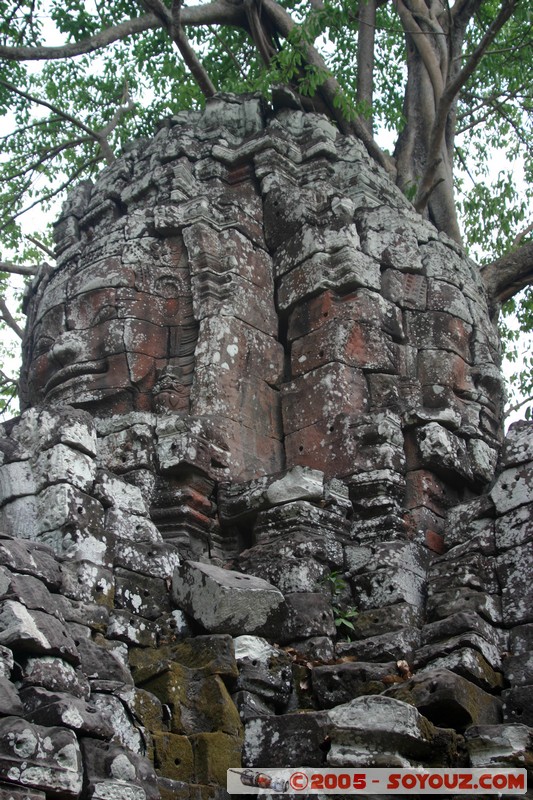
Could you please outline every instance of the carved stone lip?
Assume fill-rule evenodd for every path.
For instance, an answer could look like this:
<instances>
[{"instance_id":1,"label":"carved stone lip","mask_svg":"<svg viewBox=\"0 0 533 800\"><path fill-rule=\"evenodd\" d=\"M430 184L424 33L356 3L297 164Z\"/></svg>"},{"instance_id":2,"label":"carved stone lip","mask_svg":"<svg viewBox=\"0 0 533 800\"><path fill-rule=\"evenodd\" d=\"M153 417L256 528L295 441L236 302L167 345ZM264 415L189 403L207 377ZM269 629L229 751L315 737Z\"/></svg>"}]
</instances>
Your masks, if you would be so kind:
<instances>
[{"instance_id":1,"label":"carved stone lip","mask_svg":"<svg viewBox=\"0 0 533 800\"><path fill-rule=\"evenodd\" d=\"M47 395L58 387L76 378L94 374L102 374L108 372L108 365L107 360L103 359L97 361L76 363L64 367L53 375L46 384L43 394Z\"/></svg>"}]
</instances>

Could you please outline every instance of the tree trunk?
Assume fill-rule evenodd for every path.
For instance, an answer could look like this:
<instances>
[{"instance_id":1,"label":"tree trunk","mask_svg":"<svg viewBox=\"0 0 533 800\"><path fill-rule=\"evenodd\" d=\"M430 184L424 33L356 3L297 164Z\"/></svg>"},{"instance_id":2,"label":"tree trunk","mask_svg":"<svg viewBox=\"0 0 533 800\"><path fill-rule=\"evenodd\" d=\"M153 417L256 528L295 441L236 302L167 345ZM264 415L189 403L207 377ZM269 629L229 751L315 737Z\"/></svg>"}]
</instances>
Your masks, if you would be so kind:
<instances>
[{"instance_id":1,"label":"tree trunk","mask_svg":"<svg viewBox=\"0 0 533 800\"><path fill-rule=\"evenodd\" d=\"M427 20L421 21L418 7L416 16L400 1L398 8L406 34L407 58L407 81L404 104L405 126L399 137L395 151L397 170L397 184L407 195L413 197L419 210L423 210L434 224L456 241L461 242L461 235L459 227L453 188L453 157L456 97L447 115L441 142L435 158L431 153L431 143L435 128L438 106L454 68L450 69L450 52L456 52L458 33L455 29L450 36L447 23L429 14ZM424 185L424 178L434 159L438 165L428 186Z\"/></svg>"}]
</instances>

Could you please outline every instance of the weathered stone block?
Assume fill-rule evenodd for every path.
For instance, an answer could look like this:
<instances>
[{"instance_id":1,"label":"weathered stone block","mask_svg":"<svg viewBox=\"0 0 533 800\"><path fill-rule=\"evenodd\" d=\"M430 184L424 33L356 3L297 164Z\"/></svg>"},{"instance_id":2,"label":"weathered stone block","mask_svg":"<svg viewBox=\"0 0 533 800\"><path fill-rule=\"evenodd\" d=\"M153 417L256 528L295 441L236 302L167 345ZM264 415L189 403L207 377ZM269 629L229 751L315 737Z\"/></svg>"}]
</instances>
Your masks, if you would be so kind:
<instances>
[{"instance_id":1,"label":"weathered stone block","mask_svg":"<svg viewBox=\"0 0 533 800\"><path fill-rule=\"evenodd\" d=\"M492 643L502 651L506 649L506 635L500 630L487 623L481 616L471 611L462 611L451 615L441 620L425 625L422 632L422 642L425 644L444 640L462 633L470 631L480 635L488 642Z\"/></svg>"},{"instance_id":2,"label":"weathered stone block","mask_svg":"<svg viewBox=\"0 0 533 800\"><path fill-rule=\"evenodd\" d=\"M528 503L512 510L496 518L494 525L495 537L495 542L499 551L509 550L511 548L531 542L533 535L533 503Z\"/></svg>"},{"instance_id":3,"label":"weathered stone block","mask_svg":"<svg viewBox=\"0 0 533 800\"><path fill-rule=\"evenodd\" d=\"M502 609L504 624L511 626L533 621L533 585L531 579L533 564L533 551L530 544L524 544L507 551L496 559L496 568L502 591Z\"/></svg>"},{"instance_id":4,"label":"weathered stone block","mask_svg":"<svg viewBox=\"0 0 533 800\"><path fill-rule=\"evenodd\" d=\"M69 663L63 659L52 656L42 656L38 657L28 657L19 664L21 672L21 687L32 686L38 686L53 692L62 692L74 697L88 699L90 692L89 683L82 670L76 669Z\"/></svg>"},{"instance_id":5,"label":"weathered stone block","mask_svg":"<svg viewBox=\"0 0 533 800\"><path fill-rule=\"evenodd\" d=\"M276 637L282 642L289 642L314 636L334 636L336 632L330 599L322 593L312 592L299 592L285 595L287 615Z\"/></svg>"},{"instance_id":6,"label":"weathered stone block","mask_svg":"<svg viewBox=\"0 0 533 800\"><path fill-rule=\"evenodd\" d=\"M90 528L93 534L102 531L104 519L104 511L100 502L88 494L77 489L70 484L59 484L46 488L37 496L39 517L38 521L39 525L38 529L40 533L69 526L70 529L86 530Z\"/></svg>"},{"instance_id":7,"label":"weathered stone block","mask_svg":"<svg viewBox=\"0 0 533 800\"><path fill-rule=\"evenodd\" d=\"M346 564L352 575L357 575L363 573L369 573L383 570L392 573L400 569L406 570L417 576L425 578L431 561L431 555L424 546L409 542L390 541L358 546L347 545L345 549Z\"/></svg>"},{"instance_id":8,"label":"weathered stone block","mask_svg":"<svg viewBox=\"0 0 533 800\"><path fill-rule=\"evenodd\" d=\"M469 728L465 733L466 745L472 767L477 768L513 767L524 768L524 753L527 753L526 760L533 747L533 736L530 729L524 724L511 723L498 725L476 725Z\"/></svg>"},{"instance_id":9,"label":"weathered stone block","mask_svg":"<svg viewBox=\"0 0 533 800\"><path fill-rule=\"evenodd\" d=\"M27 461L18 461L0 466L0 505L19 497L36 494L39 487L38 479L34 474L31 464Z\"/></svg>"},{"instance_id":10,"label":"weathered stone block","mask_svg":"<svg viewBox=\"0 0 533 800\"><path fill-rule=\"evenodd\" d=\"M533 470L530 462L515 467L511 467L505 470L497 477L495 485L491 489L490 496L494 502L497 514L500 515L519 507L518 506L530 503L533 496Z\"/></svg>"},{"instance_id":11,"label":"weathered stone block","mask_svg":"<svg viewBox=\"0 0 533 800\"><path fill-rule=\"evenodd\" d=\"M85 492L90 491L96 475L96 463L93 458L64 444L59 444L41 453L36 460L36 473L46 477L46 481L50 484L66 482Z\"/></svg>"},{"instance_id":12,"label":"weathered stone block","mask_svg":"<svg viewBox=\"0 0 533 800\"><path fill-rule=\"evenodd\" d=\"M191 734L201 731L207 732L220 731L237 736L241 734L241 724L238 713L222 680L218 675L207 675L202 671L193 669L177 663L168 663L164 671L143 683L143 688L152 693L164 704L169 706L171 713L171 732L178 734Z\"/></svg>"},{"instance_id":13,"label":"weathered stone block","mask_svg":"<svg viewBox=\"0 0 533 800\"><path fill-rule=\"evenodd\" d=\"M397 567L396 569L381 569L363 574L359 574L350 579L352 593L358 607L362 610L381 608L399 603L406 603L420 609L424 606L425 594L425 576L413 572L406 568Z\"/></svg>"},{"instance_id":14,"label":"weathered stone block","mask_svg":"<svg viewBox=\"0 0 533 800\"><path fill-rule=\"evenodd\" d=\"M344 320L333 319L319 329L296 340L292 345L291 354L292 376L297 377L332 362L339 362L351 367L386 373L395 373L398 361L398 345L393 342L391 336L383 332L379 324L381 320L376 320L377 325L365 324L351 320Z\"/></svg>"},{"instance_id":15,"label":"weathered stone block","mask_svg":"<svg viewBox=\"0 0 533 800\"><path fill-rule=\"evenodd\" d=\"M194 767L196 778L200 783L215 784L225 786L227 778L227 769L241 767L242 737L230 735L219 731L208 733L196 733L190 737L194 755Z\"/></svg>"},{"instance_id":16,"label":"weathered stone block","mask_svg":"<svg viewBox=\"0 0 533 800\"><path fill-rule=\"evenodd\" d=\"M256 768L267 767L288 767L295 764L304 764L311 767L326 766L327 738L331 728L326 712L308 712L304 714L292 713L274 717L260 717L249 721L245 727L243 751L243 766Z\"/></svg>"},{"instance_id":17,"label":"weathered stone block","mask_svg":"<svg viewBox=\"0 0 533 800\"><path fill-rule=\"evenodd\" d=\"M439 591L430 591L427 606L427 616L428 620L444 619L449 616L464 611L471 611L478 614L492 624L497 625L502 623L501 597L487 594L482 591L475 591L469 588L456 588L444 589L440 587Z\"/></svg>"},{"instance_id":18,"label":"weathered stone block","mask_svg":"<svg viewBox=\"0 0 533 800\"><path fill-rule=\"evenodd\" d=\"M129 800L159 800L156 774L148 759L126 750L121 745L114 743L107 743L84 736L81 743L85 773L87 797L93 800L118 800L123 798Z\"/></svg>"},{"instance_id":19,"label":"weathered stone block","mask_svg":"<svg viewBox=\"0 0 533 800\"><path fill-rule=\"evenodd\" d=\"M296 501L260 513L253 529L254 537L260 547L269 553L274 552L280 557L313 557L336 568L343 565L343 548L341 543L344 537L349 535L350 523L342 515L303 501ZM255 548L251 548L245 553L251 553Z\"/></svg>"},{"instance_id":20,"label":"weathered stone block","mask_svg":"<svg viewBox=\"0 0 533 800\"><path fill-rule=\"evenodd\" d=\"M6 535L15 537L19 539L36 540L38 533L38 514L36 497L32 495L20 497L6 503L0 510L0 525L3 532Z\"/></svg>"},{"instance_id":21,"label":"weathered stone block","mask_svg":"<svg viewBox=\"0 0 533 800\"><path fill-rule=\"evenodd\" d=\"M411 663L415 652L420 645L420 631L416 628L404 628L352 642L338 642L336 646L337 657L350 656L362 661L379 662L385 662L392 657L397 660L406 660Z\"/></svg>"},{"instance_id":22,"label":"weathered stone block","mask_svg":"<svg viewBox=\"0 0 533 800\"><path fill-rule=\"evenodd\" d=\"M430 759L433 764L446 765L456 746L455 734L436 728L412 706L398 700L378 695L358 698L346 704L338 706L327 713L330 727L331 748L328 754L328 764L332 766L381 766L386 760L403 767L408 763L414 766Z\"/></svg>"},{"instance_id":23,"label":"weathered stone block","mask_svg":"<svg viewBox=\"0 0 533 800\"><path fill-rule=\"evenodd\" d=\"M366 411L368 389L363 372L357 368L334 362L315 369L285 384L282 389L283 426L286 436L325 419L331 424L339 414L356 414Z\"/></svg>"},{"instance_id":24,"label":"weathered stone block","mask_svg":"<svg viewBox=\"0 0 533 800\"><path fill-rule=\"evenodd\" d=\"M519 687L508 689L502 692L503 708L503 721L523 724L533 728L533 698L532 685L524 685Z\"/></svg>"},{"instance_id":25,"label":"weathered stone block","mask_svg":"<svg viewBox=\"0 0 533 800\"><path fill-rule=\"evenodd\" d=\"M260 699L282 709L286 704L290 695L292 679L291 668L291 659L286 653L271 645L265 639L255 636L244 635L238 637L234 640L235 650L235 656L238 668L238 676L235 686L237 690L251 692Z\"/></svg>"},{"instance_id":26,"label":"weathered stone block","mask_svg":"<svg viewBox=\"0 0 533 800\"><path fill-rule=\"evenodd\" d=\"M500 464L503 469L530 461L533 461L533 430L531 422L521 421L512 424L506 434L503 445Z\"/></svg>"},{"instance_id":27,"label":"weathered stone block","mask_svg":"<svg viewBox=\"0 0 533 800\"><path fill-rule=\"evenodd\" d=\"M76 642L81 659L81 668L93 687L104 681L112 681L123 684L133 684L133 680L130 672L121 656L122 650L116 647L116 643L108 643L103 640L99 643L82 637Z\"/></svg>"},{"instance_id":28,"label":"weathered stone block","mask_svg":"<svg viewBox=\"0 0 533 800\"><path fill-rule=\"evenodd\" d=\"M55 795L70 799L78 798L82 788L83 775L80 750L74 732L63 728L51 727L43 727L15 717L6 717L0 720L0 780L24 786L30 789L41 790L47 794Z\"/></svg>"},{"instance_id":29,"label":"weathered stone block","mask_svg":"<svg viewBox=\"0 0 533 800\"><path fill-rule=\"evenodd\" d=\"M145 647L156 647L158 638L158 630L157 626L144 617L126 610L122 610L117 609L111 611L106 631L106 637L112 640L118 640L126 643L129 645L135 645Z\"/></svg>"},{"instance_id":30,"label":"weathered stone block","mask_svg":"<svg viewBox=\"0 0 533 800\"><path fill-rule=\"evenodd\" d=\"M158 774L173 780L192 782L194 778L194 763L193 748L190 739L183 735L178 735L165 732L160 732L153 735L156 769Z\"/></svg>"},{"instance_id":31,"label":"weathered stone block","mask_svg":"<svg viewBox=\"0 0 533 800\"><path fill-rule=\"evenodd\" d=\"M24 709L15 685L6 677L0 677L0 714L3 716L24 716Z\"/></svg>"},{"instance_id":32,"label":"weathered stone block","mask_svg":"<svg viewBox=\"0 0 533 800\"><path fill-rule=\"evenodd\" d=\"M79 562L64 562L62 566L62 593L72 600L112 607L114 598L115 587L113 571L88 561Z\"/></svg>"},{"instance_id":33,"label":"weathered stone block","mask_svg":"<svg viewBox=\"0 0 533 800\"><path fill-rule=\"evenodd\" d=\"M498 724L501 720L501 701L464 678L448 670L441 669L427 671L421 675L416 675L407 681L387 689L384 694L414 705L420 713L438 727L463 731L471 725L488 724Z\"/></svg>"},{"instance_id":34,"label":"weathered stone block","mask_svg":"<svg viewBox=\"0 0 533 800\"><path fill-rule=\"evenodd\" d=\"M259 696L251 692L245 690L241 690L232 694L232 699L239 713L240 718L244 724L257 717L274 715L275 711L273 706L268 704Z\"/></svg>"},{"instance_id":35,"label":"weathered stone block","mask_svg":"<svg viewBox=\"0 0 533 800\"><path fill-rule=\"evenodd\" d=\"M325 709L346 703L357 697L365 695L379 694L383 692L387 685L388 680L400 679L396 666L396 662L392 661L385 663L359 662L359 661L313 667L311 675L313 695L317 700L319 707Z\"/></svg>"},{"instance_id":36,"label":"weathered stone block","mask_svg":"<svg viewBox=\"0 0 533 800\"><path fill-rule=\"evenodd\" d=\"M344 247L334 253L318 253L292 269L281 279L278 296L279 307L283 310L289 309L306 298L316 294L322 290L333 289L340 293L345 293L361 287L377 290L380 288L380 272L378 262L361 252L350 247Z\"/></svg>"},{"instance_id":37,"label":"weathered stone block","mask_svg":"<svg viewBox=\"0 0 533 800\"><path fill-rule=\"evenodd\" d=\"M4 565L16 572L30 575L43 581L49 589L57 591L61 585L61 572L60 567L49 547L32 542L3 539L0 543L0 564Z\"/></svg>"},{"instance_id":38,"label":"weathered stone block","mask_svg":"<svg viewBox=\"0 0 533 800\"><path fill-rule=\"evenodd\" d=\"M503 662L503 669L506 680L510 686L520 686L532 684L533 678L533 651L519 655L508 655Z\"/></svg>"},{"instance_id":39,"label":"weathered stone block","mask_svg":"<svg viewBox=\"0 0 533 800\"><path fill-rule=\"evenodd\" d=\"M248 518L267 508L298 500L306 500L312 502L320 502L324 499L325 491L323 472L300 466L296 466L276 476L266 476L241 484L223 484L219 492L219 512L224 522L235 523Z\"/></svg>"},{"instance_id":40,"label":"weathered stone block","mask_svg":"<svg viewBox=\"0 0 533 800\"><path fill-rule=\"evenodd\" d=\"M119 568L115 568L115 603L117 608L121 608L151 620L155 620L164 613L168 613L171 607L167 587L164 580L159 578L154 578Z\"/></svg>"},{"instance_id":41,"label":"weathered stone block","mask_svg":"<svg viewBox=\"0 0 533 800\"><path fill-rule=\"evenodd\" d=\"M228 633L234 635L245 633L258 633L268 628L283 604L283 596L280 591L264 580L199 562L185 562L175 572L173 580L173 601L188 613L208 631L215 633Z\"/></svg>"},{"instance_id":42,"label":"weathered stone block","mask_svg":"<svg viewBox=\"0 0 533 800\"><path fill-rule=\"evenodd\" d=\"M401 630L406 627L415 628L420 627L421 618L420 609L407 603L399 603L385 608L376 608L360 611L351 621L354 627L350 632L351 640L371 638L383 634Z\"/></svg>"},{"instance_id":43,"label":"weathered stone block","mask_svg":"<svg viewBox=\"0 0 533 800\"><path fill-rule=\"evenodd\" d=\"M503 684L503 677L501 672L495 670L484 657L480 651L468 645L468 641L462 646L442 655L435 653L432 659L424 665L420 664L415 658L415 665L419 673L435 669L446 669L458 674L489 692L500 689Z\"/></svg>"},{"instance_id":44,"label":"weathered stone block","mask_svg":"<svg viewBox=\"0 0 533 800\"><path fill-rule=\"evenodd\" d=\"M92 704L87 704L84 699L62 692L50 691L41 687L27 686L21 690L21 699L24 705L25 712L24 716L34 723L65 727L75 731L82 735L86 735L104 739L112 739L115 729L111 722L96 710Z\"/></svg>"},{"instance_id":45,"label":"weathered stone block","mask_svg":"<svg viewBox=\"0 0 533 800\"><path fill-rule=\"evenodd\" d=\"M79 664L80 657L75 644L66 629L58 619L41 611L30 610L17 601L5 600L0 605L0 644L29 653L51 655L58 655L75 665Z\"/></svg>"},{"instance_id":46,"label":"weathered stone block","mask_svg":"<svg viewBox=\"0 0 533 800\"><path fill-rule=\"evenodd\" d=\"M121 698L107 692L92 691L91 698L91 706L98 711L105 725L111 728L113 739L129 751L138 755L144 755L146 751L146 745L147 737L142 727L133 716ZM104 738L112 738L108 736Z\"/></svg>"}]
</instances>

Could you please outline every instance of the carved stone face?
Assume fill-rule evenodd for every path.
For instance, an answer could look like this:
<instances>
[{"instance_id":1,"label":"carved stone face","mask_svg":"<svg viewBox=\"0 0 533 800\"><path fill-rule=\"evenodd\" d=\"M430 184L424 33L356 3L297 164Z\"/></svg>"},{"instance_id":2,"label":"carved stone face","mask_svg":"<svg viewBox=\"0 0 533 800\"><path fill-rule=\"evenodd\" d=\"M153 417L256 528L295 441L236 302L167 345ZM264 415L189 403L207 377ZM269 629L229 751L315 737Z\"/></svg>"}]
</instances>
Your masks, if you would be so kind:
<instances>
[{"instance_id":1,"label":"carved stone face","mask_svg":"<svg viewBox=\"0 0 533 800\"><path fill-rule=\"evenodd\" d=\"M81 269L73 265L50 278L43 287L35 311L35 321L27 345L27 376L28 392L32 403L96 404L109 413L150 409L154 393L160 389L165 392L167 403L179 404L179 393L186 398L187 376L186 341L194 343L195 326L192 316L188 274L181 244L174 239L174 254L177 266L152 265L149 271L113 257ZM166 374L173 363L181 378L179 383Z\"/></svg>"}]
</instances>

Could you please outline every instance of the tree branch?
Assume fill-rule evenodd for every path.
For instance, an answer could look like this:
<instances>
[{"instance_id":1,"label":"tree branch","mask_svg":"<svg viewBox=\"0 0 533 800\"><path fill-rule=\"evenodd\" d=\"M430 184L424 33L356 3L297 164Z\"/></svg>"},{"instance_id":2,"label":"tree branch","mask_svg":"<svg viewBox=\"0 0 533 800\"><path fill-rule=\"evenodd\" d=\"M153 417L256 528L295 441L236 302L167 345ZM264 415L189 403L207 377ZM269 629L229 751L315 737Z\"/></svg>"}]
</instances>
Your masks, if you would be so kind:
<instances>
[{"instance_id":1,"label":"tree branch","mask_svg":"<svg viewBox=\"0 0 533 800\"><path fill-rule=\"evenodd\" d=\"M21 339L23 338L23 330L18 324L10 312L6 304L4 299L0 296L0 313L2 317L2 321Z\"/></svg>"},{"instance_id":2,"label":"tree branch","mask_svg":"<svg viewBox=\"0 0 533 800\"><path fill-rule=\"evenodd\" d=\"M499 305L512 297L524 288L533 283L533 242L530 242L496 260L482 269L481 274L493 306Z\"/></svg>"},{"instance_id":3,"label":"tree branch","mask_svg":"<svg viewBox=\"0 0 533 800\"><path fill-rule=\"evenodd\" d=\"M419 211L423 209L422 201L427 195L434 183L436 174L440 161L440 155L445 134L447 118L457 94L473 73L490 44L512 14L519 0L505 0L497 17L491 24L467 62L457 75L447 84L442 94L436 96L438 100L437 109L431 132L428 150L426 170L420 183L414 205ZM399 0L399 5L404 1Z\"/></svg>"},{"instance_id":4,"label":"tree branch","mask_svg":"<svg viewBox=\"0 0 533 800\"><path fill-rule=\"evenodd\" d=\"M35 237L27 234L25 234L25 238L33 244L40 249L51 258L55 260L55 253L41 241Z\"/></svg>"},{"instance_id":5,"label":"tree branch","mask_svg":"<svg viewBox=\"0 0 533 800\"><path fill-rule=\"evenodd\" d=\"M161 21L153 12L141 17L133 18L127 20L80 41L59 46L12 46L0 45L0 58L10 61L51 60L66 59L96 51L141 32L161 27ZM204 5L182 8L181 13L181 25L199 26L216 24L243 27L245 19L241 5L218 1Z\"/></svg>"},{"instance_id":6,"label":"tree branch","mask_svg":"<svg viewBox=\"0 0 533 800\"><path fill-rule=\"evenodd\" d=\"M161 0L140 0L141 4L156 15L178 48L185 63L204 95L209 98L215 94L216 89L210 78L187 39L180 24L175 25L175 20L183 22L182 15L185 10L180 9L181 13L176 13L176 6L173 6L173 14Z\"/></svg>"},{"instance_id":7,"label":"tree branch","mask_svg":"<svg viewBox=\"0 0 533 800\"><path fill-rule=\"evenodd\" d=\"M32 276L36 274L38 270L38 267L31 265L18 265L11 262L0 261L0 272L6 272L12 274L16 274L26 276Z\"/></svg>"},{"instance_id":8,"label":"tree branch","mask_svg":"<svg viewBox=\"0 0 533 800\"><path fill-rule=\"evenodd\" d=\"M398 0L397 5L397 10L405 32L412 40L413 44L422 60L425 67L432 85L434 94L436 98L440 97L444 88L444 81L434 52L426 36L416 21L413 14L403 0Z\"/></svg>"},{"instance_id":9,"label":"tree branch","mask_svg":"<svg viewBox=\"0 0 533 800\"><path fill-rule=\"evenodd\" d=\"M0 79L0 84L9 90L29 101L47 108L60 117L71 124L87 133L100 147L107 163L111 164L115 159L114 155L111 149L105 133L102 131L93 130L82 122L48 101L37 97L24 91L7 81Z\"/></svg>"}]
</instances>

